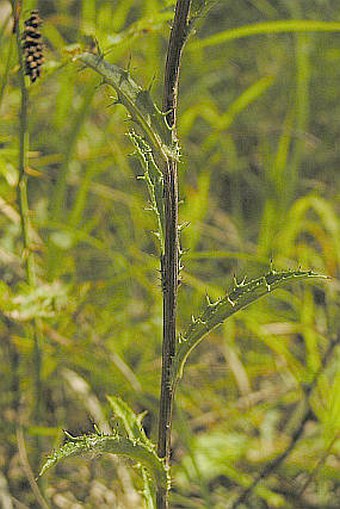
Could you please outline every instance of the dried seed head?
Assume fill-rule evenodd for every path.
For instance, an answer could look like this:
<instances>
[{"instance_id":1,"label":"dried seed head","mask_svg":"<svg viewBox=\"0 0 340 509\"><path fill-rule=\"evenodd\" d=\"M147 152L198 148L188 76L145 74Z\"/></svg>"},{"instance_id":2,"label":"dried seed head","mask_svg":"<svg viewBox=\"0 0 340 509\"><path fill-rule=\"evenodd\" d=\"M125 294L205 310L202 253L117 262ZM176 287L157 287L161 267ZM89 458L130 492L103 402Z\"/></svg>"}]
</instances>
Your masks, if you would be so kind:
<instances>
[{"instance_id":1,"label":"dried seed head","mask_svg":"<svg viewBox=\"0 0 340 509\"><path fill-rule=\"evenodd\" d=\"M29 18L25 22L25 27L23 35L23 46L25 66L25 74L29 76L32 83L40 76L40 69L44 61L42 37L40 31L40 27L42 23L38 10L32 10Z\"/></svg>"}]
</instances>

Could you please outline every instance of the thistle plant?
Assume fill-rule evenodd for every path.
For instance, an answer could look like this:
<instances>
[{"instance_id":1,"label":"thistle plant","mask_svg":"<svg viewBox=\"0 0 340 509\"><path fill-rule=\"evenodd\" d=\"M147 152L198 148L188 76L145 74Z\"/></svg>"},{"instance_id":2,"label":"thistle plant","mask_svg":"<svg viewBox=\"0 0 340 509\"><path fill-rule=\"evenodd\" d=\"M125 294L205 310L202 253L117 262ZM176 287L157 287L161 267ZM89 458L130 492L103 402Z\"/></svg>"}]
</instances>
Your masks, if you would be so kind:
<instances>
[{"instance_id":1,"label":"thistle plant","mask_svg":"<svg viewBox=\"0 0 340 509\"><path fill-rule=\"evenodd\" d=\"M74 64L89 68L99 75L102 82L116 93L116 102L124 106L133 126L128 133L131 143L139 157L144 172L140 179L145 182L149 198L149 207L154 215L159 246L159 261L163 310L162 366L159 408L158 443L154 444L148 437L143 428L143 414L137 416L126 402L114 395L107 398L117 425L112 433L102 433L95 425L93 433L74 436L65 431L66 443L49 456L42 467L39 476L63 459L87 453L108 453L129 458L135 463L143 481L146 508L168 509L171 486L171 437L173 418L173 410L177 387L182 381L184 368L193 350L217 327L241 310L283 286L298 281L325 277L310 270L276 270L268 259L269 270L255 279L239 281L235 276L232 289L214 301L208 295L202 312L188 320L188 325L182 332L177 328L177 299L180 289L182 253L185 248L180 239L178 184L178 171L181 159L181 144L178 138L177 127L180 68L182 54L197 20L205 14L208 6L196 2L193 9L191 0L177 0L167 51L162 102L161 107L155 103L149 91L139 86L128 71L105 60L105 52L82 52L74 57ZM23 238L28 247L28 227L25 209L26 192L25 187L26 179L23 146L20 167L19 199L21 207ZM37 63L38 70L26 66L26 71L34 82L38 76L42 59L33 52L31 61ZM33 268L32 254L27 259L27 278L32 286L36 284ZM25 113L26 86L23 81L23 113ZM37 356L40 370L39 341L37 336ZM34 324L38 335L40 322L35 319ZM26 125L22 125L22 138L24 143ZM18 31L18 45L20 38Z\"/></svg>"}]
</instances>

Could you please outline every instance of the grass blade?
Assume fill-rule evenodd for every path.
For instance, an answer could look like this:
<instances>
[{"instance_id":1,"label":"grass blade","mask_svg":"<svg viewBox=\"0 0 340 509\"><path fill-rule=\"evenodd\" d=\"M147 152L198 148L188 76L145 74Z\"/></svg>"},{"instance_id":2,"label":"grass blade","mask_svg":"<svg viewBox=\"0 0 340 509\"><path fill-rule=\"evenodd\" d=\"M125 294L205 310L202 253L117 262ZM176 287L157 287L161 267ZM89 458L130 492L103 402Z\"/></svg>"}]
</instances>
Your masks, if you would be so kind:
<instances>
[{"instance_id":1,"label":"grass blade","mask_svg":"<svg viewBox=\"0 0 340 509\"><path fill-rule=\"evenodd\" d=\"M311 20L282 20L278 21L266 22L248 25L243 26L221 32L197 42L190 47L191 50L214 46L225 43L225 42L255 35L304 32L340 32L340 22L331 22Z\"/></svg>"}]
</instances>

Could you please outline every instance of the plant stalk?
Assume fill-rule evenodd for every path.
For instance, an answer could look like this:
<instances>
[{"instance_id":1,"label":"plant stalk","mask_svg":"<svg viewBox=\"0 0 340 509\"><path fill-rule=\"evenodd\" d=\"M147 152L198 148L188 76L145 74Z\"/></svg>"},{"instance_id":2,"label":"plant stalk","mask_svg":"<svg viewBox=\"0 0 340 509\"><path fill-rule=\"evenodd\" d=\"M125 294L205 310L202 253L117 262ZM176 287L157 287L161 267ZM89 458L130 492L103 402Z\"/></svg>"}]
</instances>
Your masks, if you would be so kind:
<instances>
[{"instance_id":1,"label":"plant stalk","mask_svg":"<svg viewBox=\"0 0 340 509\"><path fill-rule=\"evenodd\" d=\"M28 116L29 93L25 81L25 72L22 47L22 42L19 21L22 2L13 2L13 11L15 18L14 30L17 48L19 67L19 83L21 95L19 133L19 152L18 167L19 175L18 179L17 190L23 247L23 258L26 276L26 281L28 285L32 289L36 287L36 275L34 253L32 249L30 234L30 216L27 187L28 183L28 177L26 172L27 160L27 154L29 149ZM33 319L33 335L34 349L33 353L34 369L34 378L35 392L34 396L35 406L34 411L36 424L39 423L41 416L41 406L42 402L41 391L41 365L42 361L41 348L41 340L40 327L37 319Z\"/></svg>"},{"instance_id":2,"label":"plant stalk","mask_svg":"<svg viewBox=\"0 0 340 509\"><path fill-rule=\"evenodd\" d=\"M161 262L163 294L163 332L162 355L162 372L159 419L158 455L165 460L166 465L169 466L170 460L172 419L174 394L174 386L171 377L172 365L176 349L176 326L177 300L179 273L179 247L178 224L178 162L176 158L169 157L164 172L165 229L165 247ZM173 26L171 30L167 54L164 85L163 111L166 115L167 121L172 131L172 142L174 147L177 143L176 127L178 96L178 87L180 63L182 51L188 36L188 22L190 10L191 0L178 0L176 5ZM157 494L157 509L168 509L168 488L160 488Z\"/></svg>"}]
</instances>

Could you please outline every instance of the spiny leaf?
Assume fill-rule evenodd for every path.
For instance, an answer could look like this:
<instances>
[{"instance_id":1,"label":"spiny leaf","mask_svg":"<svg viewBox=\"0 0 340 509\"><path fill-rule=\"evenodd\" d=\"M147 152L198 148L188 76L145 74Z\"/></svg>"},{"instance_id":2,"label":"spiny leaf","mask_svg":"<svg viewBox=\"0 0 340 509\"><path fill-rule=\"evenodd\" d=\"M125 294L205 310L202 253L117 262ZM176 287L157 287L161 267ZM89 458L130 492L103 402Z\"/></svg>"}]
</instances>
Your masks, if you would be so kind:
<instances>
[{"instance_id":1,"label":"spiny leaf","mask_svg":"<svg viewBox=\"0 0 340 509\"><path fill-rule=\"evenodd\" d=\"M168 482L168 477L166 468L163 461L157 455L153 449L149 447L146 443L139 440L135 440L117 435L105 435L95 433L87 435L82 435L77 437L73 437L69 434L66 435L70 440L49 456L43 465L39 474L40 478L45 472L65 458L87 454L95 454L110 453L124 456L145 467L150 475L158 486L167 486Z\"/></svg>"},{"instance_id":2,"label":"spiny leaf","mask_svg":"<svg viewBox=\"0 0 340 509\"><path fill-rule=\"evenodd\" d=\"M107 399L114 413L115 417L121 421L129 439L134 440L138 440L145 443L151 448L153 448L153 445L148 438L145 433L141 423L142 419L145 414L136 415L134 411L130 408L128 404L120 398L116 396L107 396Z\"/></svg>"},{"instance_id":3,"label":"spiny leaf","mask_svg":"<svg viewBox=\"0 0 340 509\"><path fill-rule=\"evenodd\" d=\"M100 56L89 53L83 53L74 58L94 70L103 77L103 81L113 87L117 93L119 101L124 105L130 114L132 119L139 125L155 150L166 161L170 155L171 158L178 157L177 152L177 147L172 147L171 136L171 131L166 121L165 115L162 114L152 100L148 90L144 90L132 79L127 71L113 64L107 62Z\"/></svg>"},{"instance_id":4,"label":"spiny leaf","mask_svg":"<svg viewBox=\"0 0 340 509\"><path fill-rule=\"evenodd\" d=\"M161 252L164 253L164 226L165 222L164 217L164 211L163 188L164 190L163 174L156 164L150 147L144 139L133 131L132 130L129 134L131 140L137 149L142 164L144 169L144 177L148 190L152 210L153 210L156 216L158 227L158 235L161 247Z\"/></svg>"},{"instance_id":5,"label":"spiny leaf","mask_svg":"<svg viewBox=\"0 0 340 509\"><path fill-rule=\"evenodd\" d=\"M156 509L155 495L155 491L153 489L149 479L148 476L147 472L145 468L142 469L143 483L144 484L143 495L145 500L146 506L147 509Z\"/></svg>"},{"instance_id":6,"label":"spiny leaf","mask_svg":"<svg viewBox=\"0 0 340 509\"><path fill-rule=\"evenodd\" d=\"M326 278L328 277L309 271L287 271L277 272L272 269L269 273L248 282L244 280L239 284L235 279L235 285L232 291L215 302L211 302L208 297L206 307L199 317L193 318L192 322L185 332L179 338L178 348L173 366L173 376L174 384L178 382L182 375L185 363L190 353L202 340L207 335L216 327L232 315L262 297L268 294L277 288L289 282L302 279L321 278Z\"/></svg>"},{"instance_id":7,"label":"spiny leaf","mask_svg":"<svg viewBox=\"0 0 340 509\"><path fill-rule=\"evenodd\" d=\"M121 423L127 435L130 440L136 440L140 443L144 443L149 449L154 450L154 445L148 438L145 433L141 423L145 413L136 415L134 411L130 408L128 404L120 398L115 396L107 396L108 401L113 411L115 416ZM145 467L141 466L140 468L144 486L143 493L147 509L155 509L155 501L153 495L154 492L152 480L150 478L150 474Z\"/></svg>"}]
</instances>

